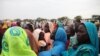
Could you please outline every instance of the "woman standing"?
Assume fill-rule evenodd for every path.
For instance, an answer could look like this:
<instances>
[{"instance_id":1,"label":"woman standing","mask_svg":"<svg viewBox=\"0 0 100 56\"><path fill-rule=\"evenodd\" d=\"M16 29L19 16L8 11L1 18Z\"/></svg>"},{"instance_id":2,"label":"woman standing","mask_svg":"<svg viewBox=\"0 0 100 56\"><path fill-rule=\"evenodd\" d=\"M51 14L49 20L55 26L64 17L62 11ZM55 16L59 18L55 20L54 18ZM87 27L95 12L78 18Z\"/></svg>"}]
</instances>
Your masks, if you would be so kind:
<instances>
[{"instance_id":1,"label":"woman standing","mask_svg":"<svg viewBox=\"0 0 100 56\"><path fill-rule=\"evenodd\" d=\"M62 25L60 23L57 28L55 33L54 34L52 39L54 40L52 47L50 50L44 51L39 53L39 56L61 56L61 54L64 50L65 52L66 46L65 46L67 39L66 33ZM54 27L51 23L50 25L52 25L50 30L51 34L54 30Z\"/></svg>"},{"instance_id":2,"label":"woman standing","mask_svg":"<svg viewBox=\"0 0 100 56\"><path fill-rule=\"evenodd\" d=\"M25 31L25 30L20 27L14 26L16 27L12 27L7 30L4 35L2 42L2 48L3 46L2 51L2 56L37 56L35 52L33 51L32 50L30 44L29 39L26 32Z\"/></svg>"},{"instance_id":3,"label":"woman standing","mask_svg":"<svg viewBox=\"0 0 100 56\"><path fill-rule=\"evenodd\" d=\"M86 23L81 23L83 24L79 25L77 32L77 43L78 41L77 45L73 46L73 48L67 51L67 52L65 56L98 56L99 50L98 37L97 32L97 28L96 27L93 23L89 22L84 22Z\"/></svg>"}]
</instances>

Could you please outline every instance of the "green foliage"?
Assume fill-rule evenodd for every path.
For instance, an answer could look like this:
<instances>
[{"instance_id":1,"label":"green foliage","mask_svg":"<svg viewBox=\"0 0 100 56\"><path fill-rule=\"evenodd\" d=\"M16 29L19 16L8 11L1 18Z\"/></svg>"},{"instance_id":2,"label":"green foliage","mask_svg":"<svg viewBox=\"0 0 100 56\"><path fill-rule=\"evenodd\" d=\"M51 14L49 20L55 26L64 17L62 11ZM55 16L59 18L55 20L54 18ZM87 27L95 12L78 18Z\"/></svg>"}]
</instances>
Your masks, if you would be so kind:
<instances>
[{"instance_id":1,"label":"green foliage","mask_svg":"<svg viewBox=\"0 0 100 56\"><path fill-rule=\"evenodd\" d=\"M58 21L63 22L64 20L68 21L69 19L69 18L65 16L63 17L58 18Z\"/></svg>"},{"instance_id":2,"label":"green foliage","mask_svg":"<svg viewBox=\"0 0 100 56\"><path fill-rule=\"evenodd\" d=\"M76 16L75 19L78 20L82 20L82 17L80 16Z\"/></svg>"}]
</instances>

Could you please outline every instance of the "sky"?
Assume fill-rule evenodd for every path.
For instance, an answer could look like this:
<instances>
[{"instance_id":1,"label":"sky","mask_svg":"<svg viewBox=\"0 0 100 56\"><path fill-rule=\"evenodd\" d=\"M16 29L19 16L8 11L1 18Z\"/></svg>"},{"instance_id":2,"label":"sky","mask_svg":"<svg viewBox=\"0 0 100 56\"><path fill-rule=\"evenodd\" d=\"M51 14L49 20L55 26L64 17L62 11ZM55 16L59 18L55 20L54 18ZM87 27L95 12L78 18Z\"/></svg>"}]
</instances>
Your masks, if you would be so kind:
<instances>
[{"instance_id":1,"label":"sky","mask_svg":"<svg viewBox=\"0 0 100 56\"><path fill-rule=\"evenodd\" d=\"M0 19L4 19L8 18L9 19L19 18L23 19L27 18L31 18L36 19L34 18L40 17L49 19L63 17L61 16L66 16L70 18L71 19L73 19L75 16L80 15L83 17L81 18L89 18L93 15L100 15L100 0L0 0Z\"/></svg>"}]
</instances>

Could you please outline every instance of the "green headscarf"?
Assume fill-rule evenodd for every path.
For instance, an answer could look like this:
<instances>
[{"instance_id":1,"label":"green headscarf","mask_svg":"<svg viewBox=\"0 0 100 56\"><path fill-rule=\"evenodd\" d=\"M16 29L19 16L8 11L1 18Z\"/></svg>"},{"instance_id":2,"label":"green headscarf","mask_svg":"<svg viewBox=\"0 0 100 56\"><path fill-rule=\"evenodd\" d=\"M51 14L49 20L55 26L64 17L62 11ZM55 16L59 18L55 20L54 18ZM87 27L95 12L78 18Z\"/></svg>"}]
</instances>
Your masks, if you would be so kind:
<instances>
[{"instance_id":1,"label":"green headscarf","mask_svg":"<svg viewBox=\"0 0 100 56\"><path fill-rule=\"evenodd\" d=\"M30 46L28 38L26 33L25 30L20 27L14 26L16 27L12 27L7 30L4 35L2 42L2 48L3 46L2 51L2 56L37 56L34 51L32 51Z\"/></svg>"}]
</instances>

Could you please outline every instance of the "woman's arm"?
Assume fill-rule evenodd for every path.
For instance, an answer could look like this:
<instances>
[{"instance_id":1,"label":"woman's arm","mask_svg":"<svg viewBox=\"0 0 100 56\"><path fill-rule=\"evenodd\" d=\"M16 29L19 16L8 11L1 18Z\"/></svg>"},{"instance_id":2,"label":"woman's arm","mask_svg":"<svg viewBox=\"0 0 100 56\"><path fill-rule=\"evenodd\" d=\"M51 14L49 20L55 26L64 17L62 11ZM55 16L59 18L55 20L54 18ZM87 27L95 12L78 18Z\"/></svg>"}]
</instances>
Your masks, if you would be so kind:
<instances>
[{"instance_id":1,"label":"woman's arm","mask_svg":"<svg viewBox=\"0 0 100 56\"><path fill-rule=\"evenodd\" d=\"M26 30L26 32L27 32L30 44L31 47L33 51L35 51L38 55L38 50L39 48L38 43L32 34L29 30Z\"/></svg>"}]
</instances>

